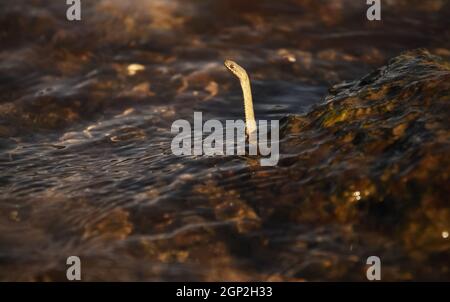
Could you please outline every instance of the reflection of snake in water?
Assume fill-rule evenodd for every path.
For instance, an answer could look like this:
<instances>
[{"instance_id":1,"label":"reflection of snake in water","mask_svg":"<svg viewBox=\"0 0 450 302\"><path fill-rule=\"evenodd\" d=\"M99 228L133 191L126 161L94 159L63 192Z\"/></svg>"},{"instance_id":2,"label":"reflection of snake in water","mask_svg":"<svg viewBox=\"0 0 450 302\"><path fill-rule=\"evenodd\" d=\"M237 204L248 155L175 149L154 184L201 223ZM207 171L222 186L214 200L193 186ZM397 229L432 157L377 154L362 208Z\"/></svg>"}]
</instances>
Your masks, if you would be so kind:
<instances>
[{"instance_id":1,"label":"reflection of snake in water","mask_svg":"<svg viewBox=\"0 0 450 302\"><path fill-rule=\"evenodd\" d=\"M255 120L253 107L252 94L251 90L249 77L245 69L233 61L229 60L225 60L224 64L240 81L243 93L244 100L244 104L246 123L246 131L248 136L257 130L256 122Z\"/></svg>"}]
</instances>

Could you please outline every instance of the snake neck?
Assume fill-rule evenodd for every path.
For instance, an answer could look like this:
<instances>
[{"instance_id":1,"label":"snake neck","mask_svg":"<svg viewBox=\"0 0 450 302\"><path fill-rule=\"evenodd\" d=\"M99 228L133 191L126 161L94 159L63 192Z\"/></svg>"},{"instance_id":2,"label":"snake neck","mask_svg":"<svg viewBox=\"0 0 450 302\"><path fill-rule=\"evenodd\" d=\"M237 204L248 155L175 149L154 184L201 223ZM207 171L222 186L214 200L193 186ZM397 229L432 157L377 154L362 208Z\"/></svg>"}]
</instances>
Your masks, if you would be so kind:
<instances>
[{"instance_id":1,"label":"snake neck","mask_svg":"<svg viewBox=\"0 0 450 302\"><path fill-rule=\"evenodd\" d=\"M243 92L244 102L244 106L246 122L246 129L247 135L249 135L253 132L257 130L256 123L254 115L252 96L250 83L248 75L244 75L240 80L241 85Z\"/></svg>"}]
</instances>

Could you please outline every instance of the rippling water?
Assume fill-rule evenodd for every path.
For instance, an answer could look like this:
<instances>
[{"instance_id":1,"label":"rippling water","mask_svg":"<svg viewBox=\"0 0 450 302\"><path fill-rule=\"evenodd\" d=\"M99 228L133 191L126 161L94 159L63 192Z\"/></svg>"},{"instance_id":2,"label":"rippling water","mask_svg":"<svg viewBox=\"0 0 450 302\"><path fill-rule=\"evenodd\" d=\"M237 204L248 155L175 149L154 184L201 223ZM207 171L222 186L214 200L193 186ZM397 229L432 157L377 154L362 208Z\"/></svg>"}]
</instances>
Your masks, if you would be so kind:
<instances>
[{"instance_id":1,"label":"rippling water","mask_svg":"<svg viewBox=\"0 0 450 302\"><path fill-rule=\"evenodd\" d=\"M231 58L247 68L252 80L256 116L261 119L281 119L289 115L303 115L325 100L330 85L359 78L405 50L423 47L440 56L450 57L449 1L384 1L382 22L367 22L365 1L341 0L242 1L116 0L83 1L82 22L68 22L65 18L65 1L1 0L0 13L0 279L5 280L65 280L66 257L77 254L82 260L85 280L364 280L364 256L381 253L380 246L395 252L397 243L376 232L355 228L352 224L331 220L315 224L303 217L289 223L282 216L269 221L262 218L282 202L301 202L302 196L283 195L283 186L302 186L304 180L295 180L241 157L175 157L170 150L172 122L181 118L192 119L193 111L202 111L205 119L243 119L242 97L238 81L223 68L225 58ZM422 277L408 272L408 262L390 267L392 279L411 279Z\"/></svg>"}]
</instances>

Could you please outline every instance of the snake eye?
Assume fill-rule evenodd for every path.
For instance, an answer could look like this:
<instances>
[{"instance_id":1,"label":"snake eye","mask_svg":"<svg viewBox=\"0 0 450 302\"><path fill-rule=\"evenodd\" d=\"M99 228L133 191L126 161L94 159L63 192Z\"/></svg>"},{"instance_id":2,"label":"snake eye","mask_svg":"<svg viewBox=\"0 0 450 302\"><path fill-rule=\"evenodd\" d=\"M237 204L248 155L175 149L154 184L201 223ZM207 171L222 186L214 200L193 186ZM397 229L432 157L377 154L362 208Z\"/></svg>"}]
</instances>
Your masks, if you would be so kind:
<instances>
[{"instance_id":1,"label":"snake eye","mask_svg":"<svg viewBox=\"0 0 450 302\"><path fill-rule=\"evenodd\" d=\"M235 67L234 64L231 64L230 67L232 69L236 68Z\"/></svg>"}]
</instances>

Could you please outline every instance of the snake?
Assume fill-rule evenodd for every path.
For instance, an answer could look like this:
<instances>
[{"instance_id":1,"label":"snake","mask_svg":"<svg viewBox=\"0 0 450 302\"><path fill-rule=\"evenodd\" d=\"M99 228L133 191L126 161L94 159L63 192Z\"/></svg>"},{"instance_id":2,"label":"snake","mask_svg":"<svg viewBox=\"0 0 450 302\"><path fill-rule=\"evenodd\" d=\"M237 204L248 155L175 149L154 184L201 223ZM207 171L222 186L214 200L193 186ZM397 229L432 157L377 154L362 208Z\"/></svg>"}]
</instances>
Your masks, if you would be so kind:
<instances>
[{"instance_id":1,"label":"snake","mask_svg":"<svg viewBox=\"0 0 450 302\"><path fill-rule=\"evenodd\" d=\"M257 131L257 128L254 113L252 95L250 81L249 77L245 69L232 60L225 60L224 64L228 70L232 73L239 79L241 86L243 94L246 125L246 132L249 137L253 132Z\"/></svg>"}]
</instances>

